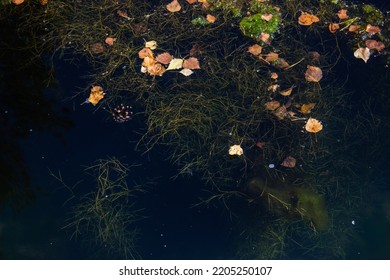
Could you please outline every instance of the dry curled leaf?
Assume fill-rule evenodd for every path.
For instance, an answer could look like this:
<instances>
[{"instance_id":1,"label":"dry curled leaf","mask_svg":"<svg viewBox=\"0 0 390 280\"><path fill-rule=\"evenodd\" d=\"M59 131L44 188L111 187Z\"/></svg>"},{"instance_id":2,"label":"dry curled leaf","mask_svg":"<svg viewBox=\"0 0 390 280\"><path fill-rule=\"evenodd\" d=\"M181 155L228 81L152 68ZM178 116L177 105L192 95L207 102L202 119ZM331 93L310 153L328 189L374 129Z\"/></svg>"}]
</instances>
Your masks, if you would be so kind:
<instances>
[{"instance_id":1,"label":"dry curled leaf","mask_svg":"<svg viewBox=\"0 0 390 280\"><path fill-rule=\"evenodd\" d=\"M361 47L362 48L358 48L354 53L354 55L356 58L364 60L365 63L367 63L367 62L370 57L370 51L368 47L365 48Z\"/></svg>"},{"instance_id":2,"label":"dry curled leaf","mask_svg":"<svg viewBox=\"0 0 390 280\"><path fill-rule=\"evenodd\" d=\"M184 60L183 63L182 67L186 69L201 69L199 65L199 63L198 59L194 57L190 57L190 58Z\"/></svg>"},{"instance_id":3,"label":"dry curled leaf","mask_svg":"<svg viewBox=\"0 0 390 280\"><path fill-rule=\"evenodd\" d=\"M252 55L256 56L260 55L262 51L262 47L260 45L256 44L253 45L248 47L247 53L248 52L252 54Z\"/></svg>"},{"instance_id":4,"label":"dry curled leaf","mask_svg":"<svg viewBox=\"0 0 390 280\"><path fill-rule=\"evenodd\" d=\"M166 5L167 10L173 13L176 12L180 11L181 10L181 6L177 0L173 0L172 2Z\"/></svg>"},{"instance_id":5,"label":"dry curled leaf","mask_svg":"<svg viewBox=\"0 0 390 280\"><path fill-rule=\"evenodd\" d=\"M348 11L346 9L342 9L340 10L339 10L337 14L338 18L342 20L344 19L348 19L349 17L347 14Z\"/></svg>"},{"instance_id":6,"label":"dry curled leaf","mask_svg":"<svg viewBox=\"0 0 390 280\"><path fill-rule=\"evenodd\" d=\"M197 0L187 0L185 1L189 4L193 4L197 2Z\"/></svg>"},{"instance_id":7,"label":"dry curled leaf","mask_svg":"<svg viewBox=\"0 0 390 280\"><path fill-rule=\"evenodd\" d=\"M319 22L319 18L316 16L306 12L301 12L301 14L298 19L298 22L300 25L309 26L316 22Z\"/></svg>"},{"instance_id":8,"label":"dry curled leaf","mask_svg":"<svg viewBox=\"0 0 390 280\"><path fill-rule=\"evenodd\" d=\"M165 53L162 53L158 55L157 54L156 61L161 63L164 64L169 64L174 57L170 54L167 52L163 52Z\"/></svg>"},{"instance_id":9,"label":"dry curled leaf","mask_svg":"<svg viewBox=\"0 0 390 280\"><path fill-rule=\"evenodd\" d=\"M47 5L49 0L40 0L40 4L43 5Z\"/></svg>"},{"instance_id":10,"label":"dry curled leaf","mask_svg":"<svg viewBox=\"0 0 390 280\"><path fill-rule=\"evenodd\" d=\"M330 23L328 27L330 32L333 33L335 33L339 28L340 30L340 25L337 23Z\"/></svg>"},{"instance_id":11,"label":"dry curled leaf","mask_svg":"<svg viewBox=\"0 0 390 280\"><path fill-rule=\"evenodd\" d=\"M289 96L292 92L292 91L295 86L291 86L290 88L280 91L280 94L283 96Z\"/></svg>"},{"instance_id":12,"label":"dry curled leaf","mask_svg":"<svg viewBox=\"0 0 390 280\"><path fill-rule=\"evenodd\" d=\"M303 104L300 109L300 110L303 114L307 114L311 113L311 110L315 107L316 103L306 103L308 104Z\"/></svg>"},{"instance_id":13,"label":"dry curled leaf","mask_svg":"<svg viewBox=\"0 0 390 280\"><path fill-rule=\"evenodd\" d=\"M323 124L322 126L321 122L316 119L312 118L309 118L306 123L305 128L305 130L312 133L316 133L322 130L323 128Z\"/></svg>"},{"instance_id":14,"label":"dry curled leaf","mask_svg":"<svg viewBox=\"0 0 390 280\"><path fill-rule=\"evenodd\" d=\"M305 73L305 77L306 81L311 82L318 82L322 79L323 75L322 71L319 67L308 65Z\"/></svg>"},{"instance_id":15,"label":"dry curled leaf","mask_svg":"<svg viewBox=\"0 0 390 280\"><path fill-rule=\"evenodd\" d=\"M280 165L287 168L294 168L296 165L296 159L294 157L290 156L289 156L287 157L286 157Z\"/></svg>"},{"instance_id":16,"label":"dry curled leaf","mask_svg":"<svg viewBox=\"0 0 390 280\"><path fill-rule=\"evenodd\" d=\"M100 86L93 86L91 89L90 94L87 100L90 103L94 106L97 105L100 100L103 99L105 94L102 87Z\"/></svg>"},{"instance_id":17,"label":"dry curled leaf","mask_svg":"<svg viewBox=\"0 0 390 280\"><path fill-rule=\"evenodd\" d=\"M384 43L379 41L373 40L366 40L365 43L367 48L370 49L374 49L378 51L378 52L382 51L385 47Z\"/></svg>"},{"instance_id":18,"label":"dry curled leaf","mask_svg":"<svg viewBox=\"0 0 390 280\"><path fill-rule=\"evenodd\" d=\"M183 59L179 59L176 58L172 59L168 66L169 67L165 70L174 70L182 68L183 63Z\"/></svg>"},{"instance_id":19,"label":"dry curled leaf","mask_svg":"<svg viewBox=\"0 0 390 280\"><path fill-rule=\"evenodd\" d=\"M270 101L265 103L264 106L265 104L265 109L268 110L272 111L275 110L281 106L280 102L276 100L272 100Z\"/></svg>"}]
</instances>

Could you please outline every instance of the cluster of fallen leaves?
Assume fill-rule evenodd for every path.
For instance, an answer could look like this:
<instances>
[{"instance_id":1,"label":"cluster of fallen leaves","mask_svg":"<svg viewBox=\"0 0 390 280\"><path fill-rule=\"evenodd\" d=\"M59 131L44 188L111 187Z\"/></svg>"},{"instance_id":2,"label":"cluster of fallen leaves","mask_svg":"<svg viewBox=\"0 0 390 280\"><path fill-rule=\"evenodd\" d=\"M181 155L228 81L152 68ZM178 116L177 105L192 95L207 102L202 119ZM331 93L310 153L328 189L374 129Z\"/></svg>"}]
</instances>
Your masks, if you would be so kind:
<instances>
[{"instance_id":1,"label":"cluster of fallen leaves","mask_svg":"<svg viewBox=\"0 0 390 280\"><path fill-rule=\"evenodd\" d=\"M380 27L369 24L367 24L365 28L355 24L353 24L359 17L350 18L347 9L340 9L336 14L339 22L331 22L328 26L329 32L334 33L348 29L347 30L350 32L358 34L363 33L368 35L368 37L372 36L381 32ZM373 50L380 52L385 48L385 44L383 42L371 39L365 39L365 47L360 47L354 52L354 56L359 59L361 59L365 62L367 62ZM298 23L301 25L308 26L320 21L318 17L312 14L306 12L302 12L298 19Z\"/></svg>"},{"instance_id":2,"label":"cluster of fallen leaves","mask_svg":"<svg viewBox=\"0 0 390 280\"><path fill-rule=\"evenodd\" d=\"M183 69L179 73L186 76L193 74L192 70L201 69L199 63L198 59L195 57L190 57L186 59L176 58L168 52L159 53L156 57L153 52L157 47L157 41L149 41L145 43L145 47L138 52L139 58L143 59L141 70L142 73L147 73L153 76L162 76L166 71Z\"/></svg>"},{"instance_id":3,"label":"cluster of fallen leaves","mask_svg":"<svg viewBox=\"0 0 390 280\"><path fill-rule=\"evenodd\" d=\"M293 121L306 119L306 117L302 117L296 116L296 112L290 110L294 98L292 95L285 104L282 105L279 101L274 99L265 103L265 109L272 112L272 113L278 120L289 119ZM255 44L248 48L248 52L260 60L268 64L272 63L282 69L286 69L290 66L284 59L280 58L278 54L274 52L270 52L266 54L262 54L262 46ZM273 93L278 93L282 96L286 97L291 96L296 85L292 85L282 88L278 81L279 76L276 72L272 72L271 75L272 83L268 86L267 90ZM323 75L322 71L319 67L311 65L307 65L307 68L304 74L306 82L318 82L322 79ZM307 121L305 128L308 132L316 133L322 130L322 124L317 120L310 117ZM306 115L311 113L316 104L314 103L308 103L297 106L299 113Z\"/></svg>"},{"instance_id":4,"label":"cluster of fallen leaves","mask_svg":"<svg viewBox=\"0 0 390 280\"><path fill-rule=\"evenodd\" d=\"M173 0L173 1L166 5L166 8L169 12L174 13L179 12L181 9L182 8L180 4L177 0ZM197 2L202 3L202 7L203 9L207 9L209 8L211 4L206 0L186 0L187 3L191 5L197 3ZM205 19L210 23L214 23L216 21L216 17L214 15L208 14L207 14Z\"/></svg>"}]
</instances>

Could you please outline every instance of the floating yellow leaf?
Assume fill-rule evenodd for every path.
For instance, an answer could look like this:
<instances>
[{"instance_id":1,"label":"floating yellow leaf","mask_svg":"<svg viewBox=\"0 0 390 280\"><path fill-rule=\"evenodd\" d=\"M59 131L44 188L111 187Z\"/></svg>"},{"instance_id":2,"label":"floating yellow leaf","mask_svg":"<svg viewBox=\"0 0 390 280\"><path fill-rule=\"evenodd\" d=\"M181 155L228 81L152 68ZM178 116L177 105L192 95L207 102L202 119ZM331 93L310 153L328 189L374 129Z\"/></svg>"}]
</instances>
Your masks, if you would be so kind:
<instances>
[{"instance_id":1,"label":"floating yellow leaf","mask_svg":"<svg viewBox=\"0 0 390 280\"><path fill-rule=\"evenodd\" d=\"M165 70L174 70L182 68L183 63L183 59L179 59L176 58L172 59L168 66L169 67Z\"/></svg>"},{"instance_id":2,"label":"floating yellow leaf","mask_svg":"<svg viewBox=\"0 0 390 280\"><path fill-rule=\"evenodd\" d=\"M308 65L305 73L305 77L306 81L311 82L319 82L322 78L323 76L322 71L319 67L313 66Z\"/></svg>"},{"instance_id":3,"label":"floating yellow leaf","mask_svg":"<svg viewBox=\"0 0 390 280\"><path fill-rule=\"evenodd\" d=\"M362 59L366 63L370 57L370 52L369 48L365 47L367 48L360 47L362 48L358 48L354 53L354 55L357 59L358 58Z\"/></svg>"},{"instance_id":4,"label":"floating yellow leaf","mask_svg":"<svg viewBox=\"0 0 390 280\"><path fill-rule=\"evenodd\" d=\"M323 128L323 124L322 126L321 122L316 119L312 118L309 118L306 123L305 127L306 131L313 133L316 133L322 130Z\"/></svg>"},{"instance_id":5,"label":"floating yellow leaf","mask_svg":"<svg viewBox=\"0 0 390 280\"><path fill-rule=\"evenodd\" d=\"M149 48L149 49L153 50L157 48L157 42L153 40L151 41L145 42L145 48Z\"/></svg>"},{"instance_id":6,"label":"floating yellow leaf","mask_svg":"<svg viewBox=\"0 0 390 280\"><path fill-rule=\"evenodd\" d=\"M96 105L97 105L100 100L103 99L105 94L102 87L100 86L93 86L91 89L90 94L87 100L90 103L95 106Z\"/></svg>"},{"instance_id":7,"label":"floating yellow leaf","mask_svg":"<svg viewBox=\"0 0 390 280\"><path fill-rule=\"evenodd\" d=\"M187 68L183 69L178 73L180 73L185 76L189 76L193 74L193 71Z\"/></svg>"},{"instance_id":8,"label":"floating yellow leaf","mask_svg":"<svg viewBox=\"0 0 390 280\"><path fill-rule=\"evenodd\" d=\"M300 109L300 110L303 114L307 114L311 113L311 110L315 107L316 103L306 103L308 104L303 104Z\"/></svg>"},{"instance_id":9,"label":"floating yellow leaf","mask_svg":"<svg viewBox=\"0 0 390 280\"><path fill-rule=\"evenodd\" d=\"M239 145L234 145L230 147L229 150L229 155L234 155L241 156L243 154L243 150L241 146Z\"/></svg>"},{"instance_id":10,"label":"floating yellow leaf","mask_svg":"<svg viewBox=\"0 0 390 280\"><path fill-rule=\"evenodd\" d=\"M177 0L173 0L172 2L166 5L167 10L173 13L176 12L180 11L181 10L181 6Z\"/></svg>"}]
</instances>

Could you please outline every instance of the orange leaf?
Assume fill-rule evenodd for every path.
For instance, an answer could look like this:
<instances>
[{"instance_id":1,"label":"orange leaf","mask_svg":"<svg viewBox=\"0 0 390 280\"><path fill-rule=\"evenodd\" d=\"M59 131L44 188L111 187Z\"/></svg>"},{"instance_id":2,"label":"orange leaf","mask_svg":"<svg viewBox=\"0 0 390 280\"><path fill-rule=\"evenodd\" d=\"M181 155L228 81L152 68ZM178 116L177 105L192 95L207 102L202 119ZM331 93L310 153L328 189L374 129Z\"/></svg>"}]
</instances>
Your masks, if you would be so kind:
<instances>
[{"instance_id":1,"label":"orange leaf","mask_svg":"<svg viewBox=\"0 0 390 280\"><path fill-rule=\"evenodd\" d=\"M261 15L261 18L266 21L268 22L269 21L272 19L273 15L269 13L270 14L265 14Z\"/></svg>"},{"instance_id":2,"label":"orange leaf","mask_svg":"<svg viewBox=\"0 0 390 280\"><path fill-rule=\"evenodd\" d=\"M323 76L322 71L319 67L313 66L308 65L305 73L305 77L306 81L311 82L319 82L322 78Z\"/></svg>"},{"instance_id":3,"label":"orange leaf","mask_svg":"<svg viewBox=\"0 0 390 280\"><path fill-rule=\"evenodd\" d=\"M180 11L181 10L181 6L177 0L173 0L172 2L166 5L167 10L173 13L176 12Z\"/></svg>"},{"instance_id":4,"label":"orange leaf","mask_svg":"<svg viewBox=\"0 0 390 280\"><path fill-rule=\"evenodd\" d=\"M365 43L368 49L374 49L378 51L378 52L382 51L385 47L384 43L379 41L373 40L366 40Z\"/></svg>"},{"instance_id":5,"label":"orange leaf","mask_svg":"<svg viewBox=\"0 0 390 280\"><path fill-rule=\"evenodd\" d=\"M116 38L108 37L105 39L105 43L109 45L110 46L112 46L116 40Z\"/></svg>"},{"instance_id":6,"label":"orange leaf","mask_svg":"<svg viewBox=\"0 0 390 280\"><path fill-rule=\"evenodd\" d=\"M161 63L164 64L169 64L174 57L170 54L167 52L165 52L160 54L156 57L156 61Z\"/></svg>"},{"instance_id":7,"label":"orange leaf","mask_svg":"<svg viewBox=\"0 0 390 280\"><path fill-rule=\"evenodd\" d=\"M330 23L328 27L330 32L333 33L335 33L340 27L338 23Z\"/></svg>"},{"instance_id":8,"label":"orange leaf","mask_svg":"<svg viewBox=\"0 0 390 280\"><path fill-rule=\"evenodd\" d=\"M340 17L338 18L342 20L343 19L347 19L350 17L347 15L347 11L346 9L342 9L338 11L337 16Z\"/></svg>"},{"instance_id":9,"label":"orange leaf","mask_svg":"<svg viewBox=\"0 0 390 280\"><path fill-rule=\"evenodd\" d=\"M280 107L280 105L281 105L279 101L273 100L270 101L265 103L264 106L265 104L265 109L268 110L272 111Z\"/></svg>"},{"instance_id":10,"label":"orange leaf","mask_svg":"<svg viewBox=\"0 0 390 280\"><path fill-rule=\"evenodd\" d=\"M89 102L94 106L97 105L100 100L104 98L105 93L103 92L103 88L100 86L93 86L91 89L90 94L87 100Z\"/></svg>"},{"instance_id":11,"label":"orange leaf","mask_svg":"<svg viewBox=\"0 0 390 280\"><path fill-rule=\"evenodd\" d=\"M199 63L198 59L194 57L190 57L190 58L184 60L183 63L183 68L188 69L201 69L199 65Z\"/></svg>"},{"instance_id":12,"label":"orange leaf","mask_svg":"<svg viewBox=\"0 0 390 280\"><path fill-rule=\"evenodd\" d=\"M138 52L139 58L143 59L147 57L153 58L153 52L148 48L144 48L142 49Z\"/></svg>"},{"instance_id":13,"label":"orange leaf","mask_svg":"<svg viewBox=\"0 0 390 280\"><path fill-rule=\"evenodd\" d=\"M12 3L16 5L20 5L20 4L24 3L25 0L12 0Z\"/></svg>"},{"instance_id":14,"label":"orange leaf","mask_svg":"<svg viewBox=\"0 0 390 280\"><path fill-rule=\"evenodd\" d=\"M306 123L305 127L306 131L313 133L316 133L322 130L323 128L323 124L322 126L321 122L316 119L312 118L309 118Z\"/></svg>"},{"instance_id":15,"label":"orange leaf","mask_svg":"<svg viewBox=\"0 0 390 280\"><path fill-rule=\"evenodd\" d=\"M216 21L216 17L210 14L207 14L206 16L206 20L211 23L214 23Z\"/></svg>"},{"instance_id":16,"label":"orange leaf","mask_svg":"<svg viewBox=\"0 0 390 280\"><path fill-rule=\"evenodd\" d=\"M252 55L259 56L257 55L261 54L262 50L262 47L260 45L256 44L253 45L249 47L248 46L248 50L247 52L251 53Z\"/></svg>"},{"instance_id":17,"label":"orange leaf","mask_svg":"<svg viewBox=\"0 0 390 280\"><path fill-rule=\"evenodd\" d=\"M316 16L306 12L301 12L301 14L298 19L298 22L300 25L309 26L316 22L319 22L319 18Z\"/></svg>"},{"instance_id":18,"label":"orange leaf","mask_svg":"<svg viewBox=\"0 0 390 280\"><path fill-rule=\"evenodd\" d=\"M382 30L377 26L373 26L370 24L368 24L366 28L366 32L367 32L373 35L380 32Z\"/></svg>"}]
</instances>

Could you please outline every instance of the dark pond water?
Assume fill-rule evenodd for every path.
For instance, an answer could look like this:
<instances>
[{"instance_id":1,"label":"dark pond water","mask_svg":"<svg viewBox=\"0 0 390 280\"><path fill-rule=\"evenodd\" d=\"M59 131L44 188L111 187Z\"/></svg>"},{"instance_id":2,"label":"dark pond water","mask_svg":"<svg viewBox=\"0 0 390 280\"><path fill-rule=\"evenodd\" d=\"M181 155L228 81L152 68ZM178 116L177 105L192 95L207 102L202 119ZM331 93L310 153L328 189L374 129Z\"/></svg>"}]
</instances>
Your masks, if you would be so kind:
<instances>
[{"instance_id":1,"label":"dark pond water","mask_svg":"<svg viewBox=\"0 0 390 280\"><path fill-rule=\"evenodd\" d=\"M71 239L68 231L62 229L72 207L72 202L82 195L90 191L92 179L83 170L98 159L110 157L141 165L132 179L141 181L147 178L155 178L154 183L145 194L140 195L136 204L146 209L141 213L145 218L138 222L141 233L137 242L137 250L143 259L222 259L235 257L234 245L241 238L234 228L232 220L222 208L193 207L205 193L202 182L195 176L172 178L177 172L177 167L166 161L166 153L162 146L145 155L135 147L145 120L140 116L124 124L115 123L104 110L97 110L87 105L81 105L85 96L75 94L87 86L83 77L89 70L82 58L74 64L56 58L51 71L49 59L44 57L27 64L32 54L2 47L0 58L0 255L0 259L66 259L117 258L121 256L91 253L80 240ZM375 181L369 207L363 209L358 216L349 218L356 234L348 247L347 259L390 259L390 161L389 132L379 133L383 146L374 147L383 151L382 157L377 159L375 167L382 166ZM366 65L348 68L349 79L345 86L355 91L354 104L359 111L368 104L364 102L368 94L372 96L370 105L376 110L376 117L389 122L390 97L376 99L373 85L390 93L390 73L382 62L375 60ZM375 140L368 137L361 144L363 149ZM10 40L9 31L0 25L1 33ZM70 190L51 175L60 176ZM388 1L378 2L378 6L387 7ZM17 40L11 43L18 45Z\"/></svg>"}]
</instances>

